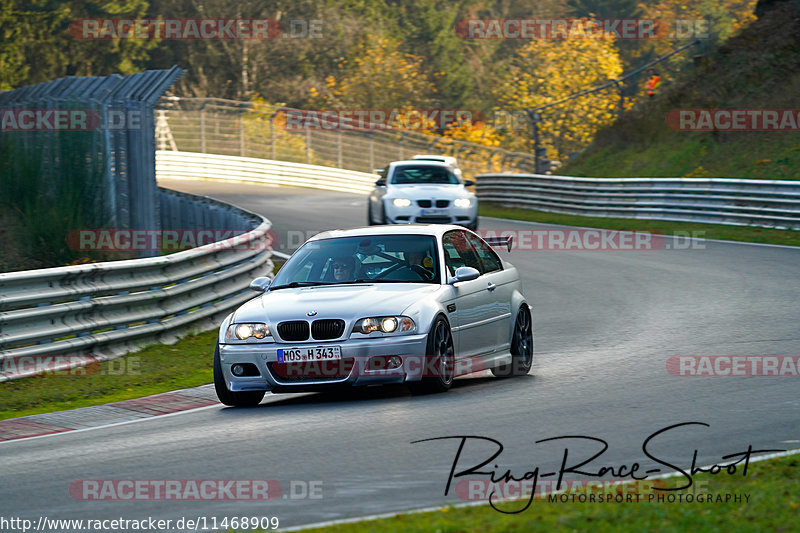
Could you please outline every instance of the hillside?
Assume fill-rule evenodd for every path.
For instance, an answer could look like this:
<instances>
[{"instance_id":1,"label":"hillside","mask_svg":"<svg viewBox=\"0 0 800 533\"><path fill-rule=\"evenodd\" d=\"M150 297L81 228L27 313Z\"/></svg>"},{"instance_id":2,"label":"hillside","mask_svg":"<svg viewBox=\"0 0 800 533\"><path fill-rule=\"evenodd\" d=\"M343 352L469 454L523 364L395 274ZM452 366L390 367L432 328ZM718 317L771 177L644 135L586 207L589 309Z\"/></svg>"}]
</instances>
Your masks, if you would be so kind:
<instances>
[{"instance_id":1,"label":"hillside","mask_svg":"<svg viewBox=\"0 0 800 533\"><path fill-rule=\"evenodd\" d=\"M776 2L774 7L710 54L696 60L696 66L651 101L642 102L611 125L600 131L592 144L579 156L560 169L561 174L599 177L730 177L776 179L800 179L800 130L776 132L688 132L671 129L665 119L672 109L800 109L800 1Z\"/></svg>"}]
</instances>

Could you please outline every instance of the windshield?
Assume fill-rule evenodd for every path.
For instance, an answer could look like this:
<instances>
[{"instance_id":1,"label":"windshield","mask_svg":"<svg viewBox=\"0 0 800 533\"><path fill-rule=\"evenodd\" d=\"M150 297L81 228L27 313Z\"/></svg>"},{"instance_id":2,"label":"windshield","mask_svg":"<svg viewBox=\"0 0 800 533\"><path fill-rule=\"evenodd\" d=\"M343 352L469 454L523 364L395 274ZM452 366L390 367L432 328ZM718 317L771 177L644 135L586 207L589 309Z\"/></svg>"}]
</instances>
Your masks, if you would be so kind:
<instances>
[{"instance_id":1,"label":"windshield","mask_svg":"<svg viewBox=\"0 0 800 533\"><path fill-rule=\"evenodd\" d=\"M419 165L420 166L408 165L404 165L395 167L391 183L396 185L411 184L459 184L460 182L451 169L441 166Z\"/></svg>"},{"instance_id":2,"label":"windshield","mask_svg":"<svg viewBox=\"0 0 800 533\"><path fill-rule=\"evenodd\" d=\"M439 283L439 272L435 237L423 235L376 235L327 239L309 242L296 251L274 278L269 290L291 287L363 283Z\"/></svg>"}]
</instances>

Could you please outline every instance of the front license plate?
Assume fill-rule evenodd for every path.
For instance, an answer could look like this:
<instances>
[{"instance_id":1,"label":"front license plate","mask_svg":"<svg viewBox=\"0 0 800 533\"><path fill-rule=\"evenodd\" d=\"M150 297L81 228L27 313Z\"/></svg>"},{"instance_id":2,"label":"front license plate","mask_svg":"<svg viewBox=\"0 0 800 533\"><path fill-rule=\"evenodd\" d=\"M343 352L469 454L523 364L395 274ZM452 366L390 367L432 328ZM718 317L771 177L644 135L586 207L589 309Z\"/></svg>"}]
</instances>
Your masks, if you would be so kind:
<instances>
[{"instance_id":1,"label":"front license plate","mask_svg":"<svg viewBox=\"0 0 800 533\"><path fill-rule=\"evenodd\" d=\"M320 346L318 347L310 347L279 349L277 351L277 359L279 363L301 362L314 361L341 360L341 351L339 346Z\"/></svg>"},{"instance_id":2,"label":"front license plate","mask_svg":"<svg viewBox=\"0 0 800 533\"><path fill-rule=\"evenodd\" d=\"M446 214L446 210L444 209L423 209L419 212L421 216L430 215L441 215Z\"/></svg>"}]
</instances>

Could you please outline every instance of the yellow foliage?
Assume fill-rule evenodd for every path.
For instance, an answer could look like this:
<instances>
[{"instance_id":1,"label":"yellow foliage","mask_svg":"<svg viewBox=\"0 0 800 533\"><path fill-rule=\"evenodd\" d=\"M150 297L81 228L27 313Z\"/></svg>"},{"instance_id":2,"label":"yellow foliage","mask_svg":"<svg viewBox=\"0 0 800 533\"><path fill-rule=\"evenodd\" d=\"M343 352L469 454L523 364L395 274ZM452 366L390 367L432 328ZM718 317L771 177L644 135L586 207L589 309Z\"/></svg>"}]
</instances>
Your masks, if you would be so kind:
<instances>
[{"instance_id":1,"label":"yellow foliage","mask_svg":"<svg viewBox=\"0 0 800 533\"><path fill-rule=\"evenodd\" d=\"M306 143L305 136L301 133L286 131L286 114L277 111L282 108L284 104L271 104L259 96L251 98L252 108L242 115L244 134L248 151L248 156L271 159L274 145L274 152L277 159L297 162L306 162Z\"/></svg>"},{"instance_id":2,"label":"yellow foliage","mask_svg":"<svg viewBox=\"0 0 800 533\"><path fill-rule=\"evenodd\" d=\"M321 104L333 108L380 109L384 110L408 106L420 107L430 105L436 88L424 74L423 57L401 52L397 42L382 37L375 40L363 42L351 61L342 60L343 73L338 79L332 76L326 78L325 96L317 101Z\"/></svg>"},{"instance_id":3,"label":"yellow foliage","mask_svg":"<svg viewBox=\"0 0 800 533\"><path fill-rule=\"evenodd\" d=\"M444 136L448 138L479 144L492 147L500 147L501 138L494 128L482 122L473 123L467 120L451 127L444 131Z\"/></svg>"},{"instance_id":4,"label":"yellow foliage","mask_svg":"<svg viewBox=\"0 0 800 533\"><path fill-rule=\"evenodd\" d=\"M622 75L622 65L612 39L572 39L546 41L534 40L520 50L496 92L500 103L509 110L525 110L556 102L581 91L602 85ZM586 95L542 111L539 126L543 146L547 147L550 158L563 159L571 152L579 151L590 143L599 128L612 122L617 117L619 98L617 91L613 87L606 90Z\"/></svg>"}]
</instances>

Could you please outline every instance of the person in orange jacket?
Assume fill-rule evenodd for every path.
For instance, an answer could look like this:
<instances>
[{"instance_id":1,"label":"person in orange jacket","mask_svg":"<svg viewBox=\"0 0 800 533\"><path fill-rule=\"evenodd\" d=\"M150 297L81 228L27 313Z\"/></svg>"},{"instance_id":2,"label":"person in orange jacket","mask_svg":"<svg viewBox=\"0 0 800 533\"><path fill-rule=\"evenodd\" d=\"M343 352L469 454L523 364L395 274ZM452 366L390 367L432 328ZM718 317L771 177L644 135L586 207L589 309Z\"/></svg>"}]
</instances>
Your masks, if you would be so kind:
<instances>
[{"instance_id":1,"label":"person in orange jacket","mask_svg":"<svg viewBox=\"0 0 800 533\"><path fill-rule=\"evenodd\" d=\"M660 89L661 81L660 77L655 69L650 69L649 72L650 77L645 84L645 88L649 97L653 97L659 93Z\"/></svg>"}]
</instances>

